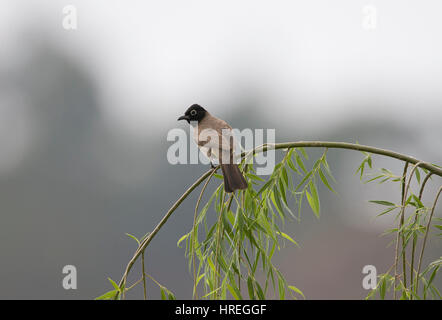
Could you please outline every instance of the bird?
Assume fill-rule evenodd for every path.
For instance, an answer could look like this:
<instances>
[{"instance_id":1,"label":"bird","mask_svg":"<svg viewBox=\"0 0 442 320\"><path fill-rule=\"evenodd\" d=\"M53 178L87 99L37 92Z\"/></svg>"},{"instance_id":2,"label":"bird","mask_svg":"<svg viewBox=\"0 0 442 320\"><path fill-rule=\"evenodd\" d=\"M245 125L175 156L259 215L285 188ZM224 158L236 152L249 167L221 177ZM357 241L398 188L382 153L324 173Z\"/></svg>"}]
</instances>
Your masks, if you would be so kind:
<instances>
[{"instance_id":1,"label":"bird","mask_svg":"<svg viewBox=\"0 0 442 320\"><path fill-rule=\"evenodd\" d=\"M193 104L185 111L184 115L179 117L177 121L185 120L191 125L195 127L193 139L202 153L210 160L212 168L215 168L212 162L218 162L222 169L224 184L224 189L227 193L231 193L237 190L247 189L248 184L238 166L234 161L234 140L232 127L223 120L212 115L205 109L198 104Z\"/></svg>"}]
</instances>

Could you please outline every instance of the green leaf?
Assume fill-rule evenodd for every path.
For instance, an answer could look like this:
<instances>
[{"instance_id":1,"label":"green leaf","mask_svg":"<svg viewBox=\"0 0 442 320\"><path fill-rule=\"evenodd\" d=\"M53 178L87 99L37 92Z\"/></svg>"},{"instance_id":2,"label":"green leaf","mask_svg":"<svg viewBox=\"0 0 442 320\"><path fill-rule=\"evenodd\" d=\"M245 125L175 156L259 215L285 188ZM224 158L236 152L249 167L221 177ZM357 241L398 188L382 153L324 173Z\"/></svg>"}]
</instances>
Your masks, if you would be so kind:
<instances>
[{"instance_id":1,"label":"green leaf","mask_svg":"<svg viewBox=\"0 0 442 320\"><path fill-rule=\"evenodd\" d=\"M213 176L221 180L223 180L223 176L221 174L215 173L214 172Z\"/></svg>"},{"instance_id":2,"label":"green leaf","mask_svg":"<svg viewBox=\"0 0 442 320\"><path fill-rule=\"evenodd\" d=\"M258 217L257 221L270 237L276 242L276 239L274 235L273 230L267 219L267 217L263 214L265 213L260 212L258 216Z\"/></svg>"},{"instance_id":3,"label":"green leaf","mask_svg":"<svg viewBox=\"0 0 442 320\"><path fill-rule=\"evenodd\" d=\"M390 212L391 211L397 208L398 207L391 207L383 211L379 214L376 216L379 217Z\"/></svg>"},{"instance_id":4,"label":"green leaf","mask_svg":"<svg viewBox=\"0 0 442 320\"><path fill-rule=\"evenodd\" d=\"M287 287L296 293L298 293L300 295L305 299L305 297L302 291L296 287L291 285L290 285Z\"/></svg>"},{"instance_id":5,"label":"green leaf","mask_svg":"<svg viewBox=\"0 0 442 320\"><path fill-rule=\"evenodd\" d=\"M385 299L386 287L386 278L387 277L383 276L380 284L380 289L379 291L380 297L383 301Z\"/></svg>"},{"instance_id":6,"label":"green leaf","mask_svg":"<svg viewBox=\"0 0 442 320\"><path fill-rule=\"evenodd\" d=\"M250 276L249 276L247 280L248 291L250 299L252 300L256 300L254 293L254 290L253 281Z\"/></svg>"},{"instance_id":7,"label":"green leaf","mask_svg":"<svg viewBox=\"0 0 442 320\"><path fill-rule=\"evenodd\" d=\"M288 176L286 167L283 167L281 168L282 180L284 183L285 188L287 188L289 184L288 181Z\"/></svg>"},{"instance_id":8,"label":"green leaf","mask_svg":"<svg viewBox=\"0 0 442 320\"><path fill-rule=\"evenodd\" d=\"M280 194L282 198L285 205L288 206L288 204L286 196L286 186L288 185L284 185L284 184L280 178L279 182L279 186Z\"/></svg>"},{"instance_id":9,"label":"green leaf","mask_svg":"<svg viewBox=\"0 0 442 320\"><path fill-rule=\"evenodd\" d=\"M379 175L375 177L364 182L365 183L369 183L376 180L381 178L385 176L383 175Z\"/></svg>"},{"instance_id":10,"label":"green leaf","mask_svg":"<svg viewBox=\"0 0 442 320\"><path fill-rule=\"evenodd\" d=\"M318 194L317 189L315 184L312 179L309 184L309 186L311 194L311 198L309 202L312 201L313 201L313 206L312 208L316 216L319 218L320 210L320 203Z\"/></svg>"},{"instance_id":11,"label":"green leaf","mask_svg":"<svg viewBox=\"0 0 442 320\"><path fill-rule=\"evenodd\" d=\"M370 168L371 170L372 168L372 159L370 154L368 154L367 157L367 162Z\"/></svg>"},{"instance_id":12,"label":"green leaf","mask_svg":"<svg viewBox=\"0 0 442 320\"><path fill-rule=\"evenodd\" d=\"M135 236L134 236L128 233L126 233L126 235L135 240L138 244L139 246L140 242Z\"/></svg>"},{"instance_id":13,"label":"green leaf","mask_svg":"<svg viewBox=\"0 0 442 320\"><path fill-rule=\"evenodd\" d=\"M416 168L415 173L415 174L418 184L420 184L420 177L421 177L420 175L419 168Z\"/></svg>"},{"instance_id":14,"label":"green leaf","mask_svg":"<svg viewBox=\"0 0 442 320\"><path fill-rule=\"evenodd\" d=\"M176 300L176 298L174 294L168 290L167 289L168 299L171 300Z\"/></svg>"},{"instance_id":15,"label":"green leaf","mask_svg":"<svg viewBox=\"0 0 442 320\"><path fill-rule=\"evenodd\" d=\"M308 155L303 147L302 147L298 148L298 149L307 161L309 159Z\"/></svg>"},{"instance_id":16,"label":"green leaf","mask_svg":"<svg viewBox=\"0 0 442 320\"><path fill-rule=\"evenodd\" d=\"M115 282L110 278L108 278L109 281L115 289L116 290L120 291L120 287L115 283L117 282Z\"/></svg>"},{"instance_id":17,"label":"green leaf","mask_svg":"<svg viewBox=\"0 0 442 320\"><path fill-rule=\"evenodd\" d=\"M161 299L163 300L167 300L166 294L164 288L162 287L160 288L161 292Z\"/></svg>"},{"instance_id":18,"label":"green leaf","mask_svg":"<svg viewBox=\"0 0 442 320\"><path fill-rule=\"evenodd\" d=\"M301 175L301 174L294 164L293 163L291 159L289 158L287 158L287 162L290 168L296 173L300 175Z\"/></svg>"},{"instance_id":19,"label":"green leaf","mask_svg":"<svg viewBox=\"0 0 442 320\"><path fill-rule=\"evenodd\" d=\"M425 291L427 291L434 279L438 271L439 267L438 265L433 271L424 290Z\"/></svg>"},{"instance_id":20,"label":"green leaf","mask_svg":"<svg viewBox=\"0 0 442 320\"><path fill-rule=\"evenodd\" d=\"M317 217L318 217L319 212L317 207L315 206L315 202L312 197L308 191L306 191L306 194L308 202L311 208Z\"/></svg>"},{"instance_id":21,"label":"green leaf","mask_svg":"<svg viewBox=\"0 0 442 320\"><path fill-rule=\"evenodd\" d=\"M311 171L307 173L302 180L297 186L294 191L295 192L308 180L313 173L313 171Z\"/></svg>"},{"instance_id":22,"label":"green leaf","mask_svg":"<svg viewBox=\"0 0 442 320\"><path fill-rule=\"evenodd\" d=\"M412 196L416 203L418 208L423 208L424 206L420 199L415 195L413 193Z\"/></svg>"},{"instance_id":23,"label":"green leaf","mask_svg":"<svg viewBox=\"0 0 442 320\"><path fill-rule=\"evenodd\" d=\"M198 286L198 285L201 280L205 275L205 273L204 273L200 275L199 276L196 281L196 286Z\"/></svg>"},{"instance_id":24,"label":"green leaf","mask_svg":"<svg viewBox=\"0 0 442 320\"><path fill-rule=\"evenodd\" d=\"M109 291L100 296L94 299L97 300L111 300L115 298L115 296L119 294L119 290L111 290L113 291Z\"/></svg>"},{"instance_id":25,"label":"green leaf","mask_svg":"<svg viewBox=\"0 0 442 320\"><path fill-rule=\"evenodd\" d=\"M272 202L279 213L283 218L284 214L281 203L279 197L279 193L278 193L276 188L271 192L270 197L272 201Z\"/></svg>"},{"instance_id":26,"label":"green leaf","mask_svg":"<svg viewBox=\"0 0 442 320\"><path fill-rule=\"evenodd\" d=\"M201 297L202 298L204 299L205 298L211 295L212 295L221 289L221 288L222 287L218 288L214 290L213 290Z\"/></svg>"},{"instance_id":27,"label":"green leaf","mask_svg":"<svg viewBox=\"0 0 442 320\"><path fill-rule=\"evenodd\" d=\"M269 179L261 188L257 193L255 197L257 197L265 190L269 187L272 182L273 184L273 180L271 179Z\"/></svg>"},{"instance_id":28,"label":"green leaf","mask_svg":"<svg viewBox=\"0 0 442 320\"><path fill-rule=\"evenodd\" d=\"M265 180L260 177L256 175L251 173L247 173L247 177L248 176L254 180L260 181L261 182L265 182Z\"/></svg>"},{"instance_id":29,"label":"green leaf","mask_svg":"<svg viewBox=\"0 0 442 320\"><path fill-rule=\"evenodd\" d=\"M178 240L177 245L177 247L180 247L180 243L186 239L188 238L190 233L188 233L184 235Z\"/></svg>"},{"instance_id":30,"label":"green leaf","mask_svg":"<svg viewBox=\"0 0 442 320\"><path fill-rule=\"evenodd\" d=\"M295 160L301 170L305 173L307 173L307 170L300 156L295 152L294 157L295 155Z\"/></svg>"},{"instance_id":31,"label":"green leaf","mask_svg":"<svg viewBox=\"0 0 442 320\"><path fill-rule=\"evenodd\" d=\"M259 299L261 300L265 300L266 299L263 291L261 287L257 281L255 280L254 282L256 289L257 294Z\"/></svg>"},{"instance_id":32,"label":"green leaf","mask_svg":"<svg viewBox=\"0 0 442 320\"><path fill-rule=\"evenodd\" d=\"M235 287L229 284L227 284L227 287L229 291L236 300L242 300L242 297L240 292L237 287Z\"/></svg>"},{"instance_id":33,"label":"green leaf","mask_svg":"<svg viewBox=\"0 0 442 320\"><path fill-rule=\"evenodd\" d=\"M278 275L278 286L279 298L280 300L284 300L285 298L285 286L283 278Z\"/></svg>"},{"instance_id":34,"label":"green leaf","mask_svg":"<svg viewBox=\"0 0 442 320\"><path fill-rule=\"evenodd\" d=\"M369 202L375 203L380 205L389 206L394 206L395 208L396 204L393 203L388 201L378 200L370 200Z\"/></svg>"},{"instance_id":35,"label":"green leaf","mask_svg":"<svg viewBox=\"0 0 442 320\"><path fill-rule=\"evenodd\" d=\"M360 173L360 179L362 180L363 175L366 161L366 159L364 159L358 168L355 173L356 175L359 171Z\"/></svg>"},{"instance_id":36,"label":"green leaf","mask_svg":"<svg viewBox=\"0 0 442 320\"><path fill-rule=\"evenodd\" d=\"M318 171L319 175L319 176L324 185L331 191L335 193L336 193L330 185L327 179L323 173L320 167Z\"/></svg>"},{"instance_id":37,"label":"green leaf","mask_svg":"<svg viewBox=\"0 0 442 320\"><path fill-rule=\"evenodd\" d=\"M288 240L294 244L299 247L298 243L294 240L288 235L286 233L279 231L277 231L275 232L284 238Z\"/></svg>"},{"instance_id":38,"label":"green leaf","mask_svg":"<svg viewBox=\"0 0 442 320\"><path fill-rule=\"evenodd\" d=\"M323 165L323 166L327 174L334 183L337 183L335 178L334 178L332 174L328 163L326 157L325 153L322 161Z\"/></svg>"},{"instance_id":39,"label":"green leaf","mask_svg":"<svg viewBox=\"0 0 442 320\"><path fill-rule=\"evenodd\" d=\"M391 178L389 177L388 177L384 179L379 182L379 184L381 184L389 180Z\"/></svg>"}]
</instances>

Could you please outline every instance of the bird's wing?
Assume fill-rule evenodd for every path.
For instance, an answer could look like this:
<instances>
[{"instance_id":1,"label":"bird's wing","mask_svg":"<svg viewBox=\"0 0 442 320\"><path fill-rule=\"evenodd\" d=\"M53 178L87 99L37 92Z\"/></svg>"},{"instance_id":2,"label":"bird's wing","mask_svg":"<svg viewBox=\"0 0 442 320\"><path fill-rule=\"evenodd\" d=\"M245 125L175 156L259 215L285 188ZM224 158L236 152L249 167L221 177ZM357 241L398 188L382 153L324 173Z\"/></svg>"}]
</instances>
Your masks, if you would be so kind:
<instances>
[{"instance_id":1,"label":"bird's wing","mask_svg":"<svg viewBox=\"0 0 442 320\"><path fill-rule=\"evenodd\" d=\"M210 115L208 118L199 123L197 133L194 137L195 141L201 149L202 146L210 149L213 154L223 163L231 163L235 160L231 159L236 150L236 143L232 128L223 120Z\"/></svg>"},{"instance_id":2,"label":"bird's wing","mask_svg":"<svg viewBox=\"0 0 442 320\"><path fill-rule=\"evenodd\" d=\"M197 145L202 146L209 148L226 151L233 152L235 140L233 135L233 131L229 128L221 128L217 129L207 128L199 131Z\"/></svg>"}]
</instances>

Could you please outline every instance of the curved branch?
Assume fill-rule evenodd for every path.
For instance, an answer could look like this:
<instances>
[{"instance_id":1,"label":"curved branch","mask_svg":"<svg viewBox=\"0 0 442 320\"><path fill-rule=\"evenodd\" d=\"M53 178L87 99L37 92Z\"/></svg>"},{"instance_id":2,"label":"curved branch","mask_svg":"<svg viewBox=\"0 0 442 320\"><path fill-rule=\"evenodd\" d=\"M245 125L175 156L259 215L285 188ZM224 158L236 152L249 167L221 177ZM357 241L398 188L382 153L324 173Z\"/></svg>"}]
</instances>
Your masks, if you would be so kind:
<instances>
[{"instance_id":1,"label":"curved branch","mask_svg":"<svg viewBox=\"0 0 442 320\"><path fill-rule=\"evenodd\" d=\"M438 176L442 177L442 169L434 165L420 160L413 157L398 153L393 151L369 146L350 143L340 142L318 141L299 141L297 142L291 142L272 144L267 144L260 147L254 149L254 153L263 152L273 149L299 148L302 147L306 148L309 147L321 147L328 148L347 149L351 150L364 151L370 153L381 155L393 158L414 164L421 163L419 167L427 170ZM244 156L248 153L246 152L240 156Z\"/></svg>"},{"instance_id":2,"label":"curved branch","mask_svg":"<svg viewBox=\"0 0 442 320\"><path fill-rule=\"evenodd\" d=\"M422 200L422 198L425 186L428 180L431 178L432 174L431 172L427 174L422 183L419 193L419 200Z\"/></svg>"},{"instance_id":3,"label":"curved branch","mask_svg":"<svg viewBox=\"0 0 442 320\"><path fill-rule=\"evenodd\" d=\"M174 204L168 211L152 232L142 241L134 254L132 258L129 262L123 275L119 283L119 287L122 288L125 286L127 277L133 265L141 254L146 248L149 244L153 238L167 221L172 214L187 197L191 192L203 182L206 178L210 176L214 169L210 169L197 180L196 180L192 186L187 189L184 193ZM116 293L115 298L119 297Z\"/></svg>"},{"instance_id":4,"label":"curved branch","mask_svg":"<svg viewBox=\"0 0 442 320\"><path fill-rule=\"evenodd\" d=\"M291 142L272 144L265 144L262 146L256 148L249 152L245 152L241 154L242 158L251 152L253 154L270 150L297 148L316 147L333 148L354 150L367 152L381 155L393 158L414 164L420 163L419 167L426 169L430 172L441 177L442 177L442 169L439 168L429 163L424 162L409 156L392 151L369 146L350 143L340 142L316 141L299 141L297 142ZM172 214L194 189L198 187L212 173L212 169L205 173L189 187L167 212L163 218L149 235L142 241L129 262L119 283L119 288L124 288L127 277L135 262L148 245ZM118 294L114 296L117 298Z\"/></svg>"}]
</instances>

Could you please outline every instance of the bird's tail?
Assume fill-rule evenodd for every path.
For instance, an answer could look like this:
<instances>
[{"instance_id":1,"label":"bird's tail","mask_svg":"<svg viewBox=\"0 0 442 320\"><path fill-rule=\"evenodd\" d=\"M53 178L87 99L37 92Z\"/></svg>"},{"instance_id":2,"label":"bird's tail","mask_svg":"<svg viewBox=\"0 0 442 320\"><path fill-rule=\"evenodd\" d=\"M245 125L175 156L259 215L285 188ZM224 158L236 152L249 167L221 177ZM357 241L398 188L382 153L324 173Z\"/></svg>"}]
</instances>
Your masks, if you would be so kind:
<instances>
[{"instance_id":1,"label":"bird's tail","mask_svg":"<svg viewBox=\"0 0 442 320\"><path fill-rule=\"evenodd\" d=\"M224 179L224 188L227 193L230 193L236 191L234 190L242 189L246 189L248 186L247 182L239 169L239 168L237 164L221 164L221 168L223 173Z\"/></svg>"}]
</instances>

